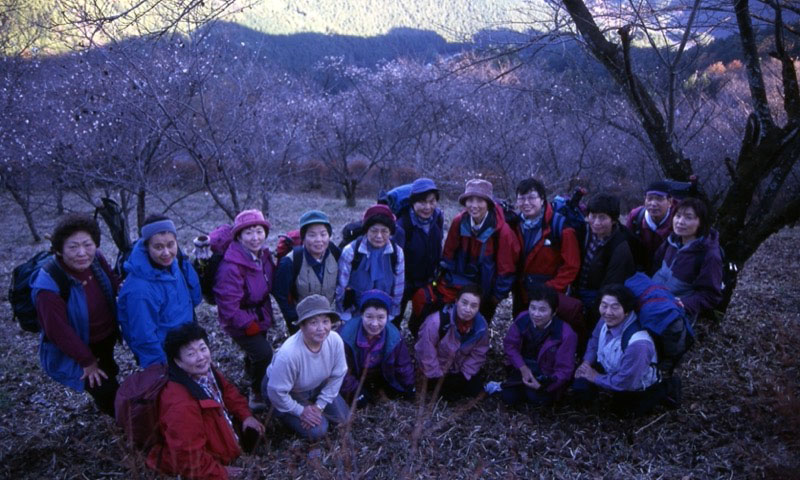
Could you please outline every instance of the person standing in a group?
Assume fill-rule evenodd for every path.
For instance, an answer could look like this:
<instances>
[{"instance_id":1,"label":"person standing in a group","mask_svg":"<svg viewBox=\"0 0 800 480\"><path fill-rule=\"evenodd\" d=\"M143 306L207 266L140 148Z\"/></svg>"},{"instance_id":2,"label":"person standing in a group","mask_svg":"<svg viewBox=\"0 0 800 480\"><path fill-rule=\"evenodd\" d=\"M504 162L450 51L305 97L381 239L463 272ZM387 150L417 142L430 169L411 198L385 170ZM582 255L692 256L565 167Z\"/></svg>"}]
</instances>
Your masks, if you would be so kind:
<instances>
[{"instance_id":1,"label":"person standing in a group","mask_svg":"<svg viewBox=\"0 0 800 480\"><path fill-rule=\"evenodd\" d=\"M270 296L273 284L274 266L270 250L264 245L269 232L270 225L259 210L244 210L236 216L232 230L233 240L227 248L217 271L213 289L221 327L245 353L245 370L251 382L249 408L257 411L265 408L266 404L261 396L261 381L272 357L272 349L266 334L273 322L273 311Z\"/></svg>"},{"instance_id":2,"label":"person standing in a group","mask_svg":"<svg viewBox=\"0 0 800 480\"><path fill-rule=\"evenodd\" d=\"M131 349L140 367L145 368L154 364L166 365L167 361L162 345L168 331L182 324L195 321L194 308L203 300L198 276L191 263L179 249L175 224L169 218L159 215L150 215L141 229L141 237L134 245L129 258L123 265L127 275L119 293L117 304L119 321L124 339Z\"/></svg>"},{"instance_id":3,"label":"person standing in a group","mask_svg":"<svg viewBox=\"0 0 800 480\"><path fill-rule=\"evenodd\" d=\"M671 194L669 184L664 181L655 181L648 186L645 193L644 204L632 210L627 217L627 227L637 242L637 247L633 252L635 261L638 269L647 272L651 271L653 267L653 257L660 246L672 231L672 222L675 212L675 203Z\"/></svg>"}]
</instances>

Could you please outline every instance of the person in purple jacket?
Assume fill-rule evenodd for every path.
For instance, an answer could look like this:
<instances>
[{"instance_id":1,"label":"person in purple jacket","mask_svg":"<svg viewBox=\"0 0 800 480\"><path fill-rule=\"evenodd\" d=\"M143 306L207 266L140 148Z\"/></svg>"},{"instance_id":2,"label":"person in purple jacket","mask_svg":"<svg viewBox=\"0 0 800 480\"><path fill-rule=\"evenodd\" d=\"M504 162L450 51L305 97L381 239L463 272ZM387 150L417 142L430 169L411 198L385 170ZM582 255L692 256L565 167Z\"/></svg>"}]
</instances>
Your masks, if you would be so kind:
<instances>
[{"instance_id":1,"label":"person in purple jacket","mask_svg":"<svg viewBox=\"0 0 800 480\"><path fill-rule=\"evenodd\" d=\"M701 199L687 197L678 204L673 221L673 231L656 253L653 263L655 270L651 278L656 282L664 285L677 297L690 317L694 317L717 306L722 299L722 285L723 267L718 232L710 227L708 207Z\"/></svg>"},{"instance_id":2,"label":"person in purple jacket","mask_svg":"<svg viewBox=\"0 0 800 480\"><path fill-rule=\"evenodd\" d=\"M657 369L658 358L653 338L640 324L636 314L637 298L628 288L620 284L611 284L600 290L599 297L599 310L601 317L590 339L581 364L576 371L572 388L579 403L589 403L595 399L599 389L612 393L613 410L620 413L646 414L661 403L673 408L680 405L680 381L677 375L663 381Z\"/></svg>"},{"instance_id":3,"label":"person in purple jacket","mask_svg":"<svg viewBox=\"0 0 800 480\"><path fill-rule=\"evenodd\" d=\"M479 287L472 285L467 285L458 292L455 304L450 304L428 316L422 325L415 348L417 363L428 383L434 385L442 379L441 393L444 398L450 400L465 396L474 397L482 391L483 383L480 371L487 358L490 342L487 322L480 313L481 295Z\"/></svg>"},{"instance_id":4,"label":"person in purple jacket","mask_svg":"<svg viewBox=\"0 0 800 480\"><path fill-rule=\"evenodd\" d=\"M509 366L509 379L504 383L501 395L506 404L513 405L523 400L538 406L550 405L561 397L572 378L575 368L575 356L577 345L577 336L570 326L554 315L558 306L558 293L550 287L539 284L531 287L528 292L529 304L527 311L521 312L511 325L503 342L504 352Z\"/></svg>"},{"instance_id":5,"label":"person in purple jacket","mask_svg":"<svg viewBox=\"0 0 800 480\"><path fill-rule=\"evenodd\" d=\"M261 383L272 356L272 348L266 336L266 332L272 324L273 314L270 297L275 267L269 250L264 243L269 231L270 225L259 210L244 210L235 217L232 233L234 239L228 247L217 271L213 290L218 309L219 320L222 328L245 353L245 370L251 381L250 405L251 411L263 410L266 406L260 392Z\"/></svg>"},{"instance_id":6,"label":"person in purple jacket","mask_svg":"<svg viewBox=\"0 0 800 480\"><path fill-rule=\"evenodd\" d=\"M363 406L375 399L382 390L388 397L397 397L414 398L414 369L408 349L399 330L391 322L387 323L392 302L391 296L377 289L364 292L361 297L360 315L352 318L340 328L339 333L343 340L348 367L348 371L341 388L341 394L347 398L355 394L363 375L364 379L358 399L358 405Z\"/></svg>"}]
</instances>

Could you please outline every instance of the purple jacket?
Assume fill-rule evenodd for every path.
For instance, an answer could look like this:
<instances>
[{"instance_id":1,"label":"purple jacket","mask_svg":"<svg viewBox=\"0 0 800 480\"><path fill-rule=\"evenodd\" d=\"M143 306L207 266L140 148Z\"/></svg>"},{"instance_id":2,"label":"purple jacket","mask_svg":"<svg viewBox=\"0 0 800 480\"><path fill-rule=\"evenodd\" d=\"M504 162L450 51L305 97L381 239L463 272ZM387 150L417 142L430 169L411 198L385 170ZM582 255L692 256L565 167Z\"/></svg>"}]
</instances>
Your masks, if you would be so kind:
<instances>
[{"instance_id":1,"label":"purple jacket","mask_svg":"<svg viewBox=\"0 0 800 480\"><path fill-rule=\"evenodd\" d=\"M213 291L218 308L220 326L231 336L243 336L248 327L256 321L261 331L265 331L272 325L273 311L269 296L273 283L275 267L269 249L264 248L257 260L237 241L233 241L227 249L217 272Z\"/></svg>"},{"instance_id":2,"label":"purple jacket","mask_svg":"<svg viewBox=\"0 0 800 480\"><path fill-rule=\"evenodd\" d=\"M428 316L421 327L415 349L417 361L424 375L428 378L438 378L447 373L462 373L467 380L479 372L486 360L490 345L489 333L486 322L480 314L476 315L472 329L463 339L454 324L455 307L443 311L452 313L442 320L452 323L443 336L439 340L440 310ZM448 371L443 370L450 364Z\"/></svg>"},{"instance_id":3,"label":"purple jacket","mask_svg":"<svg viewBox=\"0 0 800 480\"><path fill-rule=\"evenodd\" d=\"M396 390L403 393L414 391L414 369L408 349L398 329L391 323L387 323L385 328L384 343L381 356L380 367L384 380ZM358 333L362 328L362 318L358 316L350 319L339 329L339 333L344 343L348 367L348 371L341 388L342 392L355 392L358 386L363 369L364 359L364 353L357 343Z\"/></svg>"},{"instance_id":4,"label":"purple jacket","mask_svg":"<svg viewBox=\"0 0 800 480\"><path fill-rule=\"evenodd\" d=\"M717 230L711 229L707 235L699 238L687 245L679 245L679 237L672 233L655 254L653 265L656 270L652 277L655 282L665 285L675 296L679 297L688 315L694 315L717 306L722 299L722 280L723 268Z\"/></svg>"},{"instance_id":5,"label":"purple jacket","mask_svg":"<svg viewBox=\"0 0 800 480\"><path fill-rule=\"evenodd\" d=\"M554 318L552 322L557 322L550 336L544 341L536 359L526 359L536 361L543 374L553 376L557 379L547 387L546 391L551 393L563 391L568 385L574 373L575 367L575 354L577 346L577 336L570 326L559 319ZM503 344L507 362L513 367L517 369L526 364L523 352L530 336L529 332L536 328L526 310L518 315L510 327L504 339Z\"/></svg>"}]
</instances>

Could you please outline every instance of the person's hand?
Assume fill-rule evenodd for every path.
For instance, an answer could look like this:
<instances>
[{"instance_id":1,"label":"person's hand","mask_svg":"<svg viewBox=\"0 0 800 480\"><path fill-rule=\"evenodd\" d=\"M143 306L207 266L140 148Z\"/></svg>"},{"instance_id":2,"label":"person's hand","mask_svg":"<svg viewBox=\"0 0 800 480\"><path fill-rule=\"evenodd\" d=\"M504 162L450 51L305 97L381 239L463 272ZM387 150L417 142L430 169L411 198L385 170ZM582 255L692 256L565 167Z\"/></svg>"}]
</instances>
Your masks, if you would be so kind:
<instances>
[{"instance_id":1,"label":"person's hand","mask_svg":"<svg viewBox=\"0 0 800 480\"><path fill-rule=\"evenodd\" d=\"M226 466L224 467L227 473L230 478L236 478L241 476L244 470L244 469L240 467Z\"/></svg>"},{"instance_id":2,"label":"person's hand","mask_svg":"<svg viewBox=\"0 0 800 480\"><path fill-rule=\"evenodd\" d=\"M263 424L257 420L254 416L250 416L245 419L242 424L242 428L245 429L249 428L258 431L259 435L263 435L265 431L265 428Z\"/></svg>"},{"instance_id":3,"label":"person's hand","mask_svg":"<svg viewBox=\"0 0 800 480\"><path fill-rule=\"evenodd\" d=\"M520 367L521 378L524 385L535 390L539 389L541 385L539 383L535 378L531 370L527 365L522 365L524 366Z\"/></svg>"},{"instance_id":4,"label":"person's hand","mask_svg":"<svg viewBox=\"0 0 800 480\"><path fill-rule=\"evenodd\" d=\"M107 374L103 370L99 368L97 361L96 360L93 364L83 369L83 374L80 379L82 381L88 379L89 386L93 388L97 386L100 386L103 380L108 378Z\"/></svg>"},{"instance_id":5,"label":"person's hand","mask_svg":"<svg viewBox=\"0 0 800 480\"><path fill-rule=\"evenodd\" d=\"M591 367L588 363L584 362L577 369L575 374L575 378L583 378L593 383L595 382L595 378L600 374Z\"/></svg>"},{"instance_id":6,"label":"person's hand","mask_svg":"<svg viewBox=\"0 0 800 480\"><path fill-rule=\"evenodd\" d=\"M300 416L301 424L305 429L310 429L320 425L322 421L322 411L314 404L303 407L303 411Z\"/></svg>"}]
</instances>

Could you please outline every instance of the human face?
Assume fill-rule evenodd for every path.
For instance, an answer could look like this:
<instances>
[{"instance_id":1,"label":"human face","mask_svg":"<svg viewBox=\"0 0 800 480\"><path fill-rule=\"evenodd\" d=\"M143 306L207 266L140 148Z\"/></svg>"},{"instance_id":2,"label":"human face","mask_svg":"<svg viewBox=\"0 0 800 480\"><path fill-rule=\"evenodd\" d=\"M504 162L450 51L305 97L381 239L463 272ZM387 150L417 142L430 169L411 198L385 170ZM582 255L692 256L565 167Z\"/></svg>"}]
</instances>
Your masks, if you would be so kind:
<instances>
[{"instance_id":1,"label":"human face","mask_svg":"<svg viewBox=\"0 0 800 480\"><path fill-rule=\"evenodd\" d=\"M265 229L260 224L243 229L239 234L239 243L252 253L258 255L263 245L266 235Z\"/></svg>"},{"instance_id":2,"label":"human face","mask_svg":"<svg viewBox=\"0 0 800 480\"><path fill-rule=\"evenodd\" d=\"M320 346L325 340L331 331L332 325L330 316L325 314L320 314L304 321L300 327L305 343L310 346L316 348Z\"/></svg>"},{"instance_id":3,"label":"human face","mask_svg":"<svg viewBox=\"0 0 800 480\"><path fill-rule=\"evenodd\" d=\"M700 225L700 220L693 208L687 207L677 211L673 219L673 231L682 238L685 243L693 240L697 237L697 233Z\"/></svg>"},{"instance_id":4,"label":"human face","mask_svg":"<svg viewBox=\"0 0 800 480\"><path fill-rule=\"evenodd\" d=\"M541 300L534 300L530 302L528 312L532 321L537 328L544 328L552 320L554 312L547 301Z\"/></svg>"},{"instance_id":5,"label":"human face","mask_svg":"<svg viewBox=\"0 0 800 480\"><path fill-rule=\"evenodd\" d=\"M668 212L671 202L671 197L654 194L647 194L645 197L645 208L649 213L651 217L655 222L659 222Z\"/></svg>"},{"instance_id":6,"label":"human face","mask_svg":"<svg viewBox=\"0 0 800 480\"><path fill-rule=\"evenodd\" d=\"M388 313L386 309L371 307L366 308L362 314L362 325L366 333L368 338L378 337L384 330L388 319Z\"/></svg>"},{"instance_id":7,"label":"human face","mask_svg":"<svg viewBox=\"0 0 800 480\"><path fill-rule=\"evenodd\" d=\"M202 338L191 342L181 347L178 355L175 359L175 364L192 377L197 378L207 374L211 365L211 356L210 351L206 343Z\"/></svg>"},{"instance_id":8,"label":"human face","mask_svg":"<svg viewBox=\"0 0 800 480\"><path fill-rule=\"evenodd\" d=\"M602 238L608 237L612 233L613 227L613 221L611 217L604 213L589 213L587 220L592 232L599 237Z\"/></svg>"},{"instance_id":9,"label":"human face","mask_svg":"<svg viewBox=\"0 0 800 480\"><path fill-rule=\"evenodd\" d=\"M412 207L414 211L417 216L423 219L427 219L431 217L435 211L438 204L435 193L429 193L424 199L413 203Z\"/></svg>"},{"instance_id":10,"label":"human face","mask_svg":"<svg viewBox=\"0 0 800 480\"><path fill-rule=\"evenodd\" d=\"M542 210L545 201L539 196L536 190L532 190L525 194L517 196L517 207L524 217L531 218L538 216Z\"/></svg>"},{"instance_id":11,"label":"human face","mask_svg":"<svg viewBox=\"0 0 800 480\"><path fill-rule=\"evenodd\" d=\"M601 299L599 307L599 311L603 319L608 327L613 327L622 323L626 316L622 306L616 297L609 295L604 295Z\"/></svg>"},{"instance_id":12,"label":"human face","mask_svg":"<svg viewBox=\"0 0 800 480\"><path fill-rule=\"evenodd\" d=\"M381 248L385 246L389 241L391 234L391 230L387 226L377 223L370 227L367 231L367 239L370 244L371 245L376 248Z\"/></svg>"},{"instance_id":13,"label":"human face","mask_svg":"<svg viewBox=\"0 0 800 480\"><path fill-rule=\"evenodd\" d=\"M170 232L164 232L153 235L149 240L147 246L149 257L155 263L160 266L169 267L177 255L178 247L176 238L174 234Z\"/></svg>"},{"instance_id":14,"label":"human face","mask_svg":"<svg viewBox=\"0 0 800 480\"><path fill-rule=\"evenodd\" d=\"M480 297L471 293L463 293L458 299L456 303L456 311L458 319L463 322L471 321L476 315L480 308Z\"/></svg>"},{"instance_id":15,"label":"human face","mask_svg":"<svg viewBox=\"0 0 800 480\"><path fill-rule=\"evenodd\" d=\"M480 223L485 217L488 211L488 203L485 199L475 196L466 198L465 205L470 216L475 223Z\"/></svg>"},{"instance_id":16,"label":"human face","mask_svg":"<svg viewBox=\"0 0 800 480\"><path fill-rule=\"evenodd\" d=\"M89 233L84 231L77 231L71 235L65 240L59 255L64 264L70 269L79 272L84 271L90 267L95 257L97 246Z\"/></svg>"},{"instance_id":17,"label":"human face","mask_svg":"<svg viewBox=\"0 0 800 480\"><path fill-rule=\"evenodd\" d=\"M330 240L330 236L326 227L324 224L312 224L306 229L303 241L304 248L314 257L318 259L322 258L328 247Z\"/></svg>"}]
</instances>

